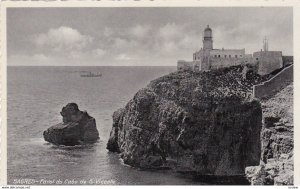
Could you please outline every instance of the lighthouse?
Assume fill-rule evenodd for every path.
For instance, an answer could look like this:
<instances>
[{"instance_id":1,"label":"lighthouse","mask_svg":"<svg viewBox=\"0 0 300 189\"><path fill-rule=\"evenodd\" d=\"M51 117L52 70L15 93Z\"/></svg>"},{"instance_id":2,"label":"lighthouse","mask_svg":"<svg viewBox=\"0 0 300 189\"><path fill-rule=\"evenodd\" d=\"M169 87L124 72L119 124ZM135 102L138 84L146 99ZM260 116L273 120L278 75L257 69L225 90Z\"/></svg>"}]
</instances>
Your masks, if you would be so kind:
<instances>
[{"instance_id":1,"label":"lighthouse","mask_svg":"<svg viewBox=\"0 0 300 189\"><path fill-rule=\"evenodd\" d=\"M203 42L203 49L206 50L212 50L213 48L212 32L211 28L210 28L208 24L207 27L204 31Z\"/></svg>"}]
</instances>

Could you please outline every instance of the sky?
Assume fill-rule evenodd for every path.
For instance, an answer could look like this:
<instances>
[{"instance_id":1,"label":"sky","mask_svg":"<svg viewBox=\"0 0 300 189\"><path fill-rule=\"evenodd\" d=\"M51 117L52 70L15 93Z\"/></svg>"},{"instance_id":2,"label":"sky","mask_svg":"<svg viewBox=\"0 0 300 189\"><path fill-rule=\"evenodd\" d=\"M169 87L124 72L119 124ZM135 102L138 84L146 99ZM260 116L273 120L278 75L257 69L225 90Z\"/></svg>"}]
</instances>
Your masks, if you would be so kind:
<instances>
[{"instance_id":1,"label":"sky","mask_svg":"<svg viewBox=\"0 0 300 189\"><path fill-rule=\"evenodd\" d=\"M214 49L224 49L244 48L248 54L262 50L264 37L268 37L269 49L282 51L284 55L293 55L293 9L288 7L261 7L247 8L243 7L211 8L198 7L174 8L150 8L108 8L100 7L96 8L7 8L7 47L8 65L39 66L176 66L178 60L192 60L192 54L202 47L203 30L209 25L213 32Z\"/></svg>"}]
</instances>

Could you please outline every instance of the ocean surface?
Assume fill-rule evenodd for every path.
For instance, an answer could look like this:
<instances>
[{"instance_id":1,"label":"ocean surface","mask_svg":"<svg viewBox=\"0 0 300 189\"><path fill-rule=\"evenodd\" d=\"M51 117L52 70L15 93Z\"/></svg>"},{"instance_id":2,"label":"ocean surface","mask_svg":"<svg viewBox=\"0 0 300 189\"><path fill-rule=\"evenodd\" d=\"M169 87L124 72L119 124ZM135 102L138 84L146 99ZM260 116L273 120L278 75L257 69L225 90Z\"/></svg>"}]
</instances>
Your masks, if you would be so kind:
<instances>
[{"instance_id":1,"label":"ocean surface","mask_svg":"<svg viewBox=\"0 0 300 189\"><path fill-rule=\"evenodd\" d=\"M7 79L8 119L8 134L7 138L8 148L8 184L57 184L100 184L143 185L202 184L180 174L167 171L143 171L123 164L118 155L107 151L106 146L112 126L112 113L123 106L129 101L138 90L146 86L153 79L175 71L176 67L8 67ZM96 119L97 125L100 135L100 139L98 143L92 145L71 147L55 146L44 141L42 132L49 127L62 121L60 111L68 102L76 102L81 110L85 110ZM80 71L102 72L102 78L90 78L80 77Z\"/></svg>"}]
</instances>

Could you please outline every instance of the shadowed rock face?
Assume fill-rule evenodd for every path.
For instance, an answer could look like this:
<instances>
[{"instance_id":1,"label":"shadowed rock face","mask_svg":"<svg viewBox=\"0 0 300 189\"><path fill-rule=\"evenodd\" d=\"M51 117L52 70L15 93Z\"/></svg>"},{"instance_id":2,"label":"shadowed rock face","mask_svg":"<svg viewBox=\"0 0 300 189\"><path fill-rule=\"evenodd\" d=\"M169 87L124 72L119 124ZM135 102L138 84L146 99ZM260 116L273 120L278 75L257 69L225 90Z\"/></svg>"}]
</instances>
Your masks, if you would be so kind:
<instances>
[{"instance_id":1,"label":"shadowed rock face","mask_svg":"<svg viewBox=\"0 0 300 189\"><path fill-rule=\"evenodd\" d=\"M139 90L131 101L123 108L115 112L113 116L113 126L107 146L107 150L120 153L125 163L137 167L148 169L161 169L170 168L183 173L193 173L197 175L211 175L222 176L243 175L246 166L259 165L260 155L260 137L262 114L260 102L250 99L252 85L261 78L253 77L253 80L242 80L242 67L234 67L220 70L200 73L186 72L173 73L153 81L145 89Z\"/></svg>"},{"instance_id":2,"label":"shadowed rock face","mask_svg":"<svg viewBox=\"0 0 300 189\"><path fill-rule=\"evenodd\" d=\"M92 143L96 142L99 138L99 134L96 126L96 122L94 118L88 115L88 113L84 111L84 112L79 110L77 104L73 103L68 104L62 108L61 114L63 118L63 123L60 123L49 128L43 133L44 139L48 142L58 145L66 145L71 146L83 143Z\"/></svg>"},{"instance_id":3,"label":"shadowed rock face","mask_svg":"<svg viewBox=\"0 0 300 189\"><path fill-rule=\"evenodd\" d=\"M264 123L261 135L262 149L260 165L247 167L245 171L248 179L252 185L293 185L294 171L294 135L293 112L293 84L290 84L283 89L270 99L267 99L262 102L263 108L263 115Z\"/></svg>"}]
</instances>

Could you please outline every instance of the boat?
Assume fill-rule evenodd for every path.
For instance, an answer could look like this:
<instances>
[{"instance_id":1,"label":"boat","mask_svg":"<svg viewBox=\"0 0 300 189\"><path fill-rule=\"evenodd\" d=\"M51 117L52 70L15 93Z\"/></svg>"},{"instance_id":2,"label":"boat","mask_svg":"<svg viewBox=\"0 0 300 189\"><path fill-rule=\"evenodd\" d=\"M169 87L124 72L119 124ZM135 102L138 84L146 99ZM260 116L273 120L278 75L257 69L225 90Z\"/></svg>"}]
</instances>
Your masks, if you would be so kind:
<instances>
[{"instance_id":1,"label":"boat","mask_svg":"<svg viewBox=\"0 0 300 189\"><path fill-rule=\"evenodd\" d=\"M84 72L86 73L81 73L80 76L83 77L100 77L103 75L100 73L96 73L88 72Z\"/></svg>"}]
</instances>

